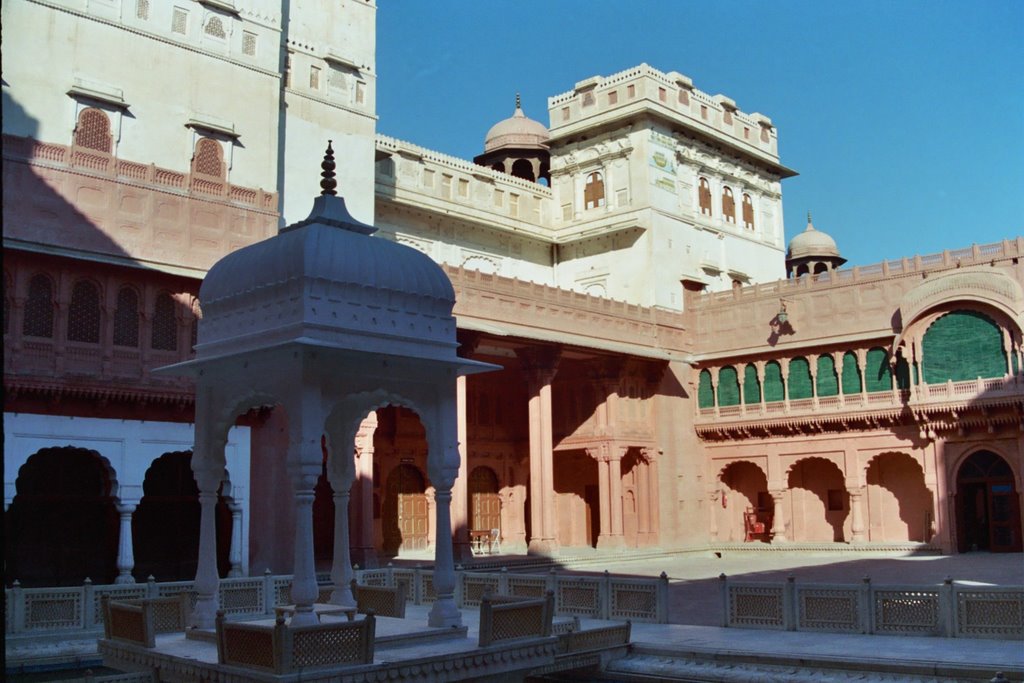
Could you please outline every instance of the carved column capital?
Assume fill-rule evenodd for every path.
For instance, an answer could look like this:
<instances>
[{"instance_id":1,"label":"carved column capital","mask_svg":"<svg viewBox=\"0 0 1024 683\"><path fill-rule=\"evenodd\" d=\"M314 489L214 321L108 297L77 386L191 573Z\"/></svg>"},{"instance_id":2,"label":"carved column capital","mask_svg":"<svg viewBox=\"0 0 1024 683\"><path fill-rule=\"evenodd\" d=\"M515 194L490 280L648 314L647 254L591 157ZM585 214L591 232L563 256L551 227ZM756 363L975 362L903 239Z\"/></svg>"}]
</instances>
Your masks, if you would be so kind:
<instances>
[{"instance_id":1,"label":"carved column capital","mask_svg":"<svg viewBox=\"0 0 1024 683\"><path fill-rule=\"evenodd\" d=\"M557 371L562 351L560 346L532 346L525 348L520 348L515 351L523 370L534 379L548 384L554 377Z\"/></svg>"}]
</instances>

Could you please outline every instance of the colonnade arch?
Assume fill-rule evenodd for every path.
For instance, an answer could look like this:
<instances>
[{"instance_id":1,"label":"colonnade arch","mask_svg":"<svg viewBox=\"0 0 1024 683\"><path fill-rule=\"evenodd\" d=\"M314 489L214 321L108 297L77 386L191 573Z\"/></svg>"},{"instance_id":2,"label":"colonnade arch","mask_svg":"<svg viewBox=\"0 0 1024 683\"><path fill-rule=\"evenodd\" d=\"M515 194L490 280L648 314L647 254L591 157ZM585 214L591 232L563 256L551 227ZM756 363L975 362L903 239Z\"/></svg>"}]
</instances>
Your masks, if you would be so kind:
<instances>
[{"instance_id":1,"label":"colonnade arch","mask_svg":"<svg viewBox=\"0 0 1024 683\"><path fill-rule=\"evenodd\" d=\"M88 577L95 583L112 583L117 575L117 556L119 529L117 480L110 463L96 451L73 446L43 448L29 457L18 473L15 497L5 515L5 538L6 578L19 580L24 587L79 585Z\"/></svg>"},{"instance_id":2,"label":"colonnade arch","mask_svg":"<svg viewBox=\"0 0 1024 683\"><path fill-rule=\"evenodd\" d=\"M758 464L749 460L737 460L725 464L717 474L717 488L711 496L712 536L721 542L740 542L746 540L745 514L753 513L766 529L771 529L772 509L768 489L768 480L766 471Z\"/></svg>"},{"instance_id":3,"label":"colonnade arch","mask_svg":"<svg viewBox=\"0 0 1024 683\"><path fill-rule=\"evenodd\" d=\"M830 459L812 456L795 461L787 471L787 484L789 492L789 515L792 530L790 540L797 542L843 542L850 539L850 525L848 519L850 510L849 495L845 488L843 472L837 464Z\"/></svg>"},{"instance_id":4,"label":"colonnade arch","mask_svg":"<svg viewBox=\"0 0 1024 683\"><path fill-rule=\"evenodd\" d=\"M865 468L867 516L867 541L909 542L928 542L932 538L935 520L935 513L932 493L925 484L924 470L918 460L906 453L895 451L878 454L870 459Z\"/></svg>"}]
</instances>

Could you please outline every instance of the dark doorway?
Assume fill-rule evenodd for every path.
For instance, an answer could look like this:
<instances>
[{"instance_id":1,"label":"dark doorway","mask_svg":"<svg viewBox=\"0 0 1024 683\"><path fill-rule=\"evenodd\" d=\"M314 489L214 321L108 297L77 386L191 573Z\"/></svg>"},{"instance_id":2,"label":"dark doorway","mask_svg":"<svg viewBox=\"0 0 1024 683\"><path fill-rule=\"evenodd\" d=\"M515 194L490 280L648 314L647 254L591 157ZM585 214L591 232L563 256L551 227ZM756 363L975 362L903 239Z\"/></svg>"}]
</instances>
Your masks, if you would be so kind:
<instances>
[{"instance_id":1,"label":"dark doorway","mask_svg":"<svg viewBox=\"0 0 1024 683\"><path fill-rule=\"evenodd\" d=\"M989 451L979 451L971 456L961 465L957 478L957 508L958 552L978 550L997 552L1018 552L1022 551L1021 523L1018 499L1012 472L1006 461L996 454Z\"/></svg>"}]
</instances>

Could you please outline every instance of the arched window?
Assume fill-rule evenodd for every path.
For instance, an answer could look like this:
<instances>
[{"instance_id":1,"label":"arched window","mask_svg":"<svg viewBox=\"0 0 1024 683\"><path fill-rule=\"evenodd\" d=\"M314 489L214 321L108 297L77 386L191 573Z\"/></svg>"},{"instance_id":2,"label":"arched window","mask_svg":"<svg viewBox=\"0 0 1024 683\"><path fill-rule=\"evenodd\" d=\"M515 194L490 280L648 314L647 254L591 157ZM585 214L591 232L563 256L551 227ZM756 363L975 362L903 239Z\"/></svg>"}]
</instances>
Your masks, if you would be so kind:
<instances>
[{"instance_id":1,"label":"arched window","mask_svg":"<svg viewBox=\"0 0 1024 683\"><path fill-rule=\"evenodd\" d=\"M868 351L866 360L865 377L866 392L890 391L892 387L892 379L887 352L881 348L873 348Z\"/></svg>"},{"instance_id":2,"label":"arched window","mask_svg":"<svg viewBox=\"0 0 1024 683\"><path fill-rule=\"evenodd\" d=\"M851 351L847 351L843 357L842 382L842 391L843 395L860 394L862 387L857 355Z\"/></svg>"},{"instance_id":3,"label":"arched window","mask_svg":"<svg viewBox=\"0 0 1024 683\"><path fill-rule=\"evenodd\" d=\"M587 175L584 193L584 198L585 208L588 209L604 206L605 202L605 191L602 173L594 172Z\"/></svg>"},{"instance_id":4,"label":"arched window","mask_svg":"<svg viewBox=\"0 0 1024 683\"><path fill-rule=\"evenodd\" d=\"M174 301L168 293L161 293L156 300L152 322L152 334L151 347L156 350L176 351L178 347L177 336L177 324Z\"/></svg>"},{"instance_id":5,"label":"arched window","mask_svg":"<svg viewBox=\"0 0 1024 683\"><path fill-rule=\"evenodd\" d=\"M533 182L535 179L532 163L527 159L517 159L512 166L512 176Z\"/></svg>"},{"instance_id":6,"label":"arched window","mask_svg":"<svg viewBox=\"0 0 1024 683\"><path fill-rule=\"evenodd\" d=\"M784 400L785 394L785 387L782 375L781 367L777 361L770 361L765 365L764 394L764 398L765 402L775 402Z\"/></svg>"},{"instance_id":7,"label":"arched window","mask_svg":"<svg viewBox=\"0 0 1024 683\"><path fill-rule=\"evenodd\" d=\"M761 400L761 390L756 368L753 364L749 364L744 368L743 402L746 404L758 404Z\"/></svg>"},{"instance_id":8,"label":"arched window","mask_svg":"<svg viewBox=\"0 0 1024 683\"><path fill-rule=\"evenodd\" d=\"M734 367L730 366L725 366L719 372L718 395L718 402L719 406L733 406L740 404L740 390L737 373Z\"/></svg>"},{"instance_id":9,"label":"arched window","mask_svg":"<svg viewBox=\"0 0 1024 683\"><path fill-rule=\"evenodd\" d=\"M723 216L727 222L735 223L736 219L735 213L735 203L733 193L731 189L727 187L723 188L722 203L722 210Z\"/></svg>"},{"instance_id":10,"label":"arched window","mask_svg":"<svg viewBox=\"0 0 1024 683\"><path fill-rule=\"evenodd\" d=\"M959 381L1003 376L1007 370L1006 359L1000 327L985 315L974 311L958 310L943 315L931 324L924 334L921 357L924 379L928 383L941 383L948 380Z\"/></svg>"},{"instance_id":11,"label":"arched window","mask_svg":"<svg viewBox=\"0 0 1024 683\"><path fill-rule=\"evenodd\" d=\"M809 364L806 358L798 357L791 360L789 364L789 399L800 399L811 398L813 394L812 385L812 379Z\"/></svg>"},{"instance_id":12,"label":"arched window","mask_svg":"<svg viewBox=\"0 0 1024 683\"><path fill-rule=\"evenodd\" d=\"M98 289L95 284L85 280L79 280L74 286L68 311L68 318L67 337L68 341L91 343L99 343L100 339L101 310Z\"/></svg>"},{"instance_id":13,"label":"arched window","mask_svg":"<svg viewBox=\"0 0 1024 683\"><path fill-rule=\"evenodd\" d=\"M823 354L818 357L816 365L816 392L819 397L825 397L836 396L839 392L839 383L835 368L835 363L831 355Z\"/></svg>"},{"instance_id":14,"label":"arched window","mask_svg":"<svg viewBox=\"0 0 1024 683\"><path fill-rule=\"evenodd\" d=\"M210 138L200 138L196 144L192 167L193 172L224 179L223 150L219 142Z\"/></svg>"},{"instance_id":15,"label":"arched window","mask_svg":"<svg viewBox=\"0 0 1024 683\"><path fill-rule=\"evenodd\" d=\"M80 112L74 134L74 145L110 154L112 150L112 140L110 120L108 116L104 111L94 108L85 108Z\"/></svg>"},{"instance_id":16,"label":"arched window","mask_svg":"<svg viewBox=\"0 0 1024 683\"><path fill-rule=\"evenodd\" d=\"M744 193L742 200L742 218L745 229L752 230L754 229L754 212L752 200L749 194Z\"/></svg>"},{"instance_id":17,"label":"arched window","mask_svg":"<svg viewBox=\"0 0 1024 683\"><path fill-rule=\"evenodd\" d=\"M714 390L712 384L712 380L710 372L706 369L700 371L698 387L698 407L703 409L714 407Z\"/></svg>"},{"instance_id":18,"label":"arched window","mask_svg":"<svg viewBox=\"0 0 1024 683\"><path fill-rule=\"evenodd\" d=\"M699 205L701 213L710 216L712 215L711 196L710 184L706 178L701 177L699 180L698 195Z\"/></svg>"},{"instance_id":19,"label":"arched window","mask_svg":"<svg viewBox=\"0 0 1024 683\"><path fill-rule=\"evenodd\" d=\"M121 288L118 294L114 317L114 328L113 343L118 346L137 347L139 342L138 294L133 288L126 286Z\"/></svg>"},{"instance_id":20,"label":"arched window","mask_svg":"<svg viewBox=\"0 0 1024 683\"><path fill-rule=\"evenodd\" d=\"M53 334L53 286L50 278L42 274L36 274L29 282L27 299L24 308L24 315L22 332L24 336L52 338Z\"/></svg>"}]
</instances>

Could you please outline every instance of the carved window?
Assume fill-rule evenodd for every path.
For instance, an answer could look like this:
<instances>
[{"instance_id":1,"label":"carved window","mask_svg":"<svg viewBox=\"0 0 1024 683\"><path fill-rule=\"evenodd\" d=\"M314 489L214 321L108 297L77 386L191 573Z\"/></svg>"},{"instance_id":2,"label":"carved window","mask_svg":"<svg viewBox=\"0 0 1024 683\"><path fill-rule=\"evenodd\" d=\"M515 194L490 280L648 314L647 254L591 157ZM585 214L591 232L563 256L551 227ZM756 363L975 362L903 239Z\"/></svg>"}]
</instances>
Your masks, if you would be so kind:
<instances>
[{"instance_id":1,"label":"carved window","mask_svg":"<svg viewBox=\"0 0 1024 683\"><path fill-rule=\"evenodd\" d=\"M204 31L209 36L223 40L226 39L226 32L221 18L216 16L211 16L207 22Z\"/></svg>"},{"instance_id":2,"label":"carved window","mask_svg":"<svg viewBox=\"0 0 1024 683\"><path fill-rule=\"evenodd\" d=\"M613 105L617 104L618 98L618 92L613 90L608 93L608 104Z\"/></svg>"},{"instance_id":3,"label":"carved window","mask_svg":"<svg viewBox=\"0 0 1024 683\"><path fill-rule=\"evenodd\" d=\"M67 337L68 341L91 343L100 343L100 332L101 314L99 292L95 284L81 279L74 286L68 311L68 320Z\"/></svg>"},{"instance_id":4,"label":"carved window","mask_svg":"<svg viewBox=\"0 0 1024 683\"><path fill-rule=\"evenodd\" d=\"M177 324L174 300L168 293L161 293L156 299L152 324L152 334L151 347L155 350L176 351L178 347L177 332Z\"/></svg>"},{"instance_id":5,"label":"carved window","mask_svg":"<svg viewBox=\"0 0 1024 683\"><path fill-rule=\"evenodd\" d=\"M604 206L605 202L605 191L602 173L594 172L587 175L584 192L584 198L585 208L588 209Z\"/></svg>"},{"instance_id":6,"label":"carved window","mask_svg":"<svg viewBox=\"0 0 1024 683\"><path fill-rule=\"evenodd\" d=\"M110 154L112 146L112 139L110 121L106 113L96 108L86 108L81 111L74 133L74 143L78 146Z\"/></svg>"},{"instance_id":7,"label":"carved window","mask_svg":"<svg viewBox=\"0 0 1024 683\"><path fill-rule=\"evenodd\" d=\"M698 398L698 407L702 409L714 407L715 397L711 374L707 369L702 369L699 375L697 396Z\"/></svg>"},{"instance_id":8,"label":"carved window","mask_svg":"<svg viewBox=\"0 0 1024 683\"><path fill-rule=\"evenodd\" d=\"M172 32L183 35L187 34L187 29L188 11L181 8L175 7L172 16Z\"/></svg>"},{"instance_id":9,"label":"carved window","mask_svg":"<svg viewBox=\"0 0 1024 683\"><path fill-rule=\"evenodd\" d=\"M256 34L249 32L243 32L242 45L242 51L244 55L251 56L256 56L257 37Z\"/></svg>"},{"instance_id":10,"label":"carved window","mask_svg":"<svg viewBox=\"0 0 1024 683\"><path fill-rule=\"evenodd\" d=\"M139 333L138 294L133 288L125 286L118 293L114 317L114 327L113 342L115 346L137 347L139 343Z\"/></svg>"},{"instance_id":11,"label":"carved window","mask_svg":"<svg viewBox=\"0 0 1024 683\"><path fill-rule=\"evenodd\" d=\"M754 211L752 199L748 194L744 193L742 201L742 218L745 229L754 230Z\"/></svg>"},{"instance_id":12,"label":"carved window","mask_svg":"<svg viewBox=\"0 0 1024 683\"><path fill-rule=\"evenodd\" d=\"M224 175L223 150L219 142L209 138L201 138L197 142L193 159L193 172L217 177L223 179Z\"/></svg>"},{"instance_id":13,"label":"carved window","mask_svg":"<svg viewBox=\"0 0 1024 683\"><path fill-rule=\"evenodd\" d=\"M150 4L149 0L137 0L136 5L136 18L143 20L148 20L149 16Z\"/></svg>"},{"instance_id":14,"label":"carved window","mask_svg":"<svg viewBox=\"0 0 1024 683\"><path fill-rule=\"evenodd\" d=\"M769 142L770 136L769 129L765 127L761 128L760 138L762 142Z\"/></svg>"},{"instance_id":15,"label":"carved window","mask_svg":"<svg viewBox=\"0 0 1024 683\"><path fill-rule=\"evenodd\" d=\"M699 180L698 197L701 214L712 215L711 191L709 181L705 178L701 177Z\"/></svg>"},{"instance_id":16,"label":"carved window","mask_svg":"<svg viewBox=\"0 0 1024 683\"><path fill-rule=\"evenodd\" d=\"M53 334L53 285L49 277L38 273L30 279L28 290L28 294L24 309L23 327L22 332L24 336L52 338Z\"/></svg>"},{"instance_id":17,"label":"carved window","mask_svg":"<svg viewBox=\"0 0 1024 683\"><path fill-rule=\"evenodd\" d=\"M735 203L733 193L731 189L726 186L723 191L722 200L722 209L723 215L727 222L735 223L736 219L735 213Z\"/></svg>"},{"instance_id":18,"label":"carved window","mask_svg":"<svg viewBox=\"0 0 1024 683\"><path fill-rule=\"evenodd\" d=\"M752 364L748 364L744 369L743 400L744 404L758 404L761 400L761 392L760 381L757 374L756 366Z\"/></svg>"}]
</instances>

